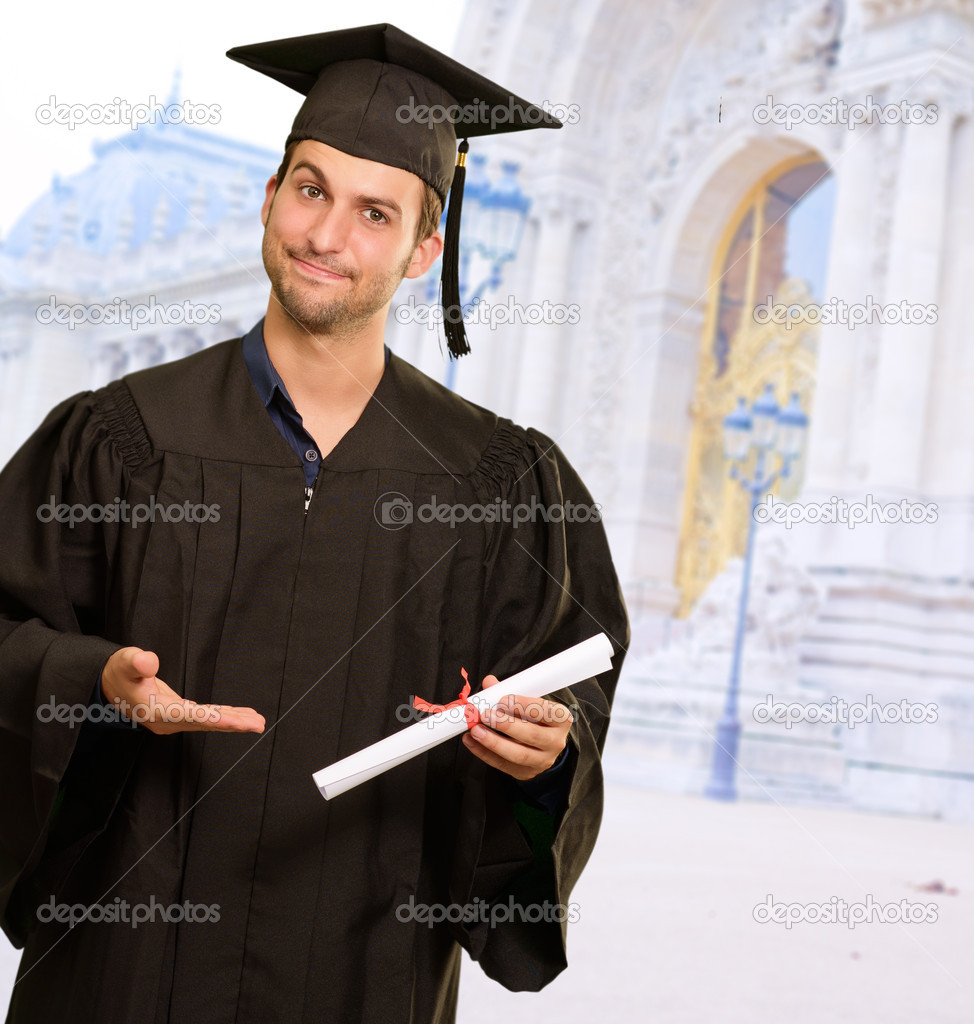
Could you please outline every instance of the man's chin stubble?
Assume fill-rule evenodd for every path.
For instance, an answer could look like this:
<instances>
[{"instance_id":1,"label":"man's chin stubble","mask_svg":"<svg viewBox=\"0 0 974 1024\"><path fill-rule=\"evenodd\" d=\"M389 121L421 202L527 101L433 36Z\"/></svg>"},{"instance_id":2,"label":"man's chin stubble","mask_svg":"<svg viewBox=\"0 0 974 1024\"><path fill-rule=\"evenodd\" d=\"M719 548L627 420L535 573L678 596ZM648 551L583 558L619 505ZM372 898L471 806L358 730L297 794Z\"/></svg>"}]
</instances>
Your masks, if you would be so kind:
<instances>
[{"instance_id":1,"label":"man's chin stubble","mask_svg":"<svg viewBox=\"0 0 974 1024\"><path fill-rule=\"evenodd\" d=\"M324 307L319 305L311 306L304 297L295 296L289 289L274 286L271 292L288 316L310 334L316 336L328 336L330 340L341 341L353 340L367 325L377 310L369 311L353 311L347 301L333 301Z\"/></svg>"},{"instance_id":2,"label":"man's chin stubble","mask_svg":"<svg viewBox=\"0 0 974 1024\"><path fill-rule=\"evenodd\" d=\"M411 254L382 287L373 287L371 293L359 297L357 303L349 296L322 304L314 303L291 287L284 281L290 261L285 254L283 266L278 265L272 275L265 252L265 268L271 281L273 295L287 315L313 336L325 335L331 340L347 342L352 341L366 328L378 312L388 304L403 278L411 260Z\"/></svg>"}]
</instances>

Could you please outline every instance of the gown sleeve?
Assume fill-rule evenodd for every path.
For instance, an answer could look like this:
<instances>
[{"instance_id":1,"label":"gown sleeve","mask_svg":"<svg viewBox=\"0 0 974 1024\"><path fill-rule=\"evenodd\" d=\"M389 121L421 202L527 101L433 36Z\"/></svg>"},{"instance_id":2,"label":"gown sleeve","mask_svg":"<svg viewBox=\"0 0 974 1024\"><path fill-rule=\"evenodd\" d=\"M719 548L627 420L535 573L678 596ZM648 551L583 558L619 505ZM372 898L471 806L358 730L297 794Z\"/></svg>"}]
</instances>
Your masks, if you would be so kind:
<instances>
[{"instance_id":1,"label":"gown sleeve","mask_svg":"<svg viewBox=\"0 0 974 1024\"><path fill-rule=\"evenodd\" d=\"M613 694L629 640L628 619L598 507L559 447L541 433L502 422L485 452L474 483L484 505L503 497L511 504L510 523L496 523L488 540L481 657L482 672L504 678L600 632L608 634L614 649L612 670L551 696L569 706L573 716L566 763L559 773L564 791L561 814L552 815L532 805L509 776L486 765L461 746L466 781L451 896L463 904L480 899L491 903L491 919L457 926L456 937L487 974L511 990L539 990L566 967L566 926L574 917L569 896L592 851L600 825L603 803L601 760Z\"/></svg>"},{"instance_id":2,"label":"gown sleeve","mask_svg":"<svg viewBox=\"0 0 974 1024\"><path fill-rule=\"evenodd\" d=\"M0 812L0 907L5 932L16 946L22 946L33 920L33 886L42 863L49 883L57 861L65 871L93 835L89 826L94 804L103 818L106 804L116 799L125 775L119 771L114 792L86 793L82 778L66 797L65 782L73 758L91 737L90 727L71 720L71 710L88 706L94 684L110 655L121 646L105 638L106 585L117 541L117 524L91 522L104 514L77 510L72 525L69 506L94 507L91 502L125 494L125 463L134 453L126 451L119 424L111 420L112 405L100 406L101 393L86 392L58 405L0 473L0 510L3 522L0 564L0 776L4 781L4 798ZM51 829L56 817L61 827Z\"/></svg>"}]
</instances>

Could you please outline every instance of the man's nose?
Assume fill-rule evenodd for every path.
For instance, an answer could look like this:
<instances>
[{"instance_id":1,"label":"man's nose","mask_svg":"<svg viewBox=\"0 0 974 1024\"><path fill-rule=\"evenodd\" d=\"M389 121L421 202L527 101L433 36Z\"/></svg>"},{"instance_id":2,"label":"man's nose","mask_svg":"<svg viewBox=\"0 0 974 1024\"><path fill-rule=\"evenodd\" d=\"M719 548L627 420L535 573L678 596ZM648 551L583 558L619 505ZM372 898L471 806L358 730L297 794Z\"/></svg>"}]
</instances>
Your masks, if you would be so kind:
<instances>
[{"instance_id":1,"label":"man's nose","mask_svg":"<svg viewBox=\"0 0 974 1024\"><path fill-rule=\"evenodd\" d=\"M308 241L318 253L335 253L343 251L346 247L351 226L351 213L340 208L333 204L330 204L319 212L309 227L307 233Z\"/></svg>"}]
</instances>

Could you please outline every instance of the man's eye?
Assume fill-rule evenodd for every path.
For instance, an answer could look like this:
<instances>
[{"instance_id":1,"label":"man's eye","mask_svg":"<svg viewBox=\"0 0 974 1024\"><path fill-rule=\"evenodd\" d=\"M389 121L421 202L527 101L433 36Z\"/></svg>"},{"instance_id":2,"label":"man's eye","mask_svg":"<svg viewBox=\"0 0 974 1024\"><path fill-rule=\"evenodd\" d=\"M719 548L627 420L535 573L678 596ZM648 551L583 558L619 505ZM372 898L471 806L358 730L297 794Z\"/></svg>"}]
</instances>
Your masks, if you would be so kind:
<instances>
[{"instance_id":1,"label":"man's eye","mask_svg":"<svg viewBox=\"0 0 974 1024\"><path fill-rule=\"evenodd\" d=\"M312 185L306 185L299 190L311 199L317 198L323 195L322 190L316 186Z\"/></svg>"},{"instance_id":2,"label":"man's eye","mask_svg":"<svg viewBox=\"0 0 974 1024\"><path fill-rule=\"evenodd\" d=\"M367 215L371 222L376 224L385 222L387 219L385 215L380 211L371 207L370 209L366 211Z\"/></svg>"}]
</instances>

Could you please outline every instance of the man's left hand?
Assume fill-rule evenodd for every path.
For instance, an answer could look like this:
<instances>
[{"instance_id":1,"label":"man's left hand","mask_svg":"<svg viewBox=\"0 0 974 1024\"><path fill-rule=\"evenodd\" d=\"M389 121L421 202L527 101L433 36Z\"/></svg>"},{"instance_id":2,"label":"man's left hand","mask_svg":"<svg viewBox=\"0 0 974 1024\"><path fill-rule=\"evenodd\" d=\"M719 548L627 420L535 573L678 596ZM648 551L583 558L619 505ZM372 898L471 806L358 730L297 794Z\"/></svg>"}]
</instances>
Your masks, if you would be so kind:
<instances>
[{"instance_id":1,"label":"man's left hand","mask_svg":"<svg viewBox=\"0 0 974 1024\"><path fill-rule=\"evenodd\" d=\"M464 733L463 742L470 751L486 763L521 781L532 779L554 765L564 749L573 719L567 706L540 698L530 698L513 695L502 699L496 708L483 711L481 715L482 723ZM487 676L482 684L485 689L499 681L496 676Z\"/></svg>"}]
</instances>

